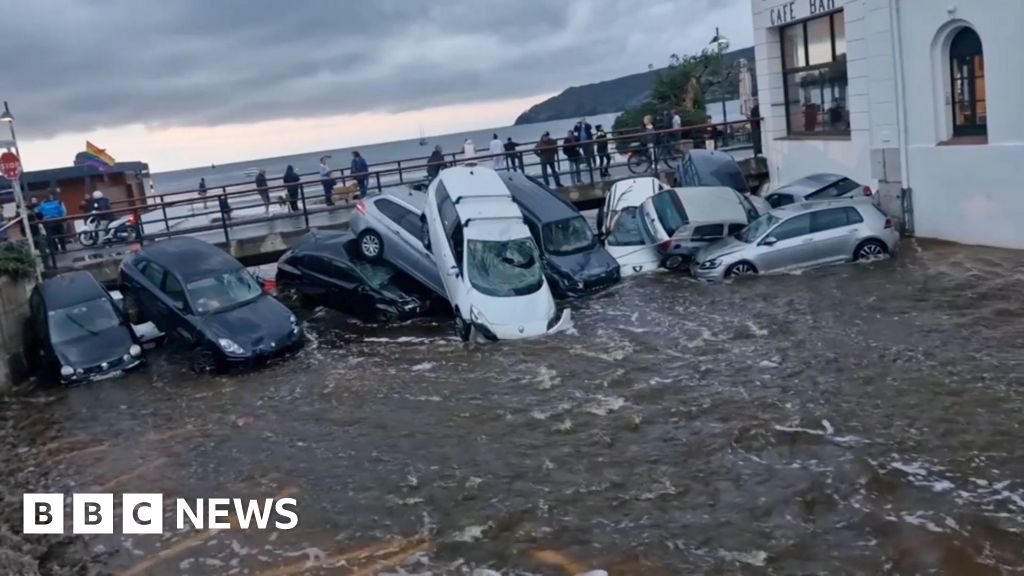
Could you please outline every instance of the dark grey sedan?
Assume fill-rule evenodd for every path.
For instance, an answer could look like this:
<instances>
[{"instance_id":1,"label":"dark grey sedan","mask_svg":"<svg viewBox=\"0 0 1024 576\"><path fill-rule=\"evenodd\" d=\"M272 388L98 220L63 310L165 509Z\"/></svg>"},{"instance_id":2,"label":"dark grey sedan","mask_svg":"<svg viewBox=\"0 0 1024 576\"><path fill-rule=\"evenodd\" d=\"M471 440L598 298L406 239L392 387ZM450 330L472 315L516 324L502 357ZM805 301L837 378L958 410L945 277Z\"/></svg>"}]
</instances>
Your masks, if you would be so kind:
<instances>
[{"instance_id":1,"label":"dark grey sedan","mask_svg":"<svg viewBox=\"0 0 1024 576\"><path fill-rule=\"evenodd\" d=\"M417 199L421 206L423 200L415 191L409 191L408 197L395 195L381 195L361 200L357 205L350 224L350 230L357 237L359 250L362 256L371 261L383 258L446 300L447 294L431 254L424 245L421 212L417 207Z\"/></svg>"}]
</instances>

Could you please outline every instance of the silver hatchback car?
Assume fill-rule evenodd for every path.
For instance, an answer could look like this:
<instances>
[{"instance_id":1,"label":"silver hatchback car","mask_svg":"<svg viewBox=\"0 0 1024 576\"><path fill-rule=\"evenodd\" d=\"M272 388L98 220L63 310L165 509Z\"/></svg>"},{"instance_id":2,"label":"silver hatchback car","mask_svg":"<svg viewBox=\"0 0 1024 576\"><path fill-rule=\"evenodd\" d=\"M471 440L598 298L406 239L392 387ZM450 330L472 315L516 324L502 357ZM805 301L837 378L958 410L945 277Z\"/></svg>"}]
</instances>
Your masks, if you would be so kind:
<instances>
[{"instance_id":1,"label":"silver hatchback car","mask_svg":"<svg viewBox=\"0 0 1024 576\"><path fill-rule=\"evenodd\" d=\"M855 199L795 204L774 210L760 217L734 236L712 244L700 251L691 263L691 272L696 277L704 279L721 279L736 276L784 271L841 262L879 258L895 251L899 241L899 235L892 222L868 199Z\"/></svg>"}]
</instances>

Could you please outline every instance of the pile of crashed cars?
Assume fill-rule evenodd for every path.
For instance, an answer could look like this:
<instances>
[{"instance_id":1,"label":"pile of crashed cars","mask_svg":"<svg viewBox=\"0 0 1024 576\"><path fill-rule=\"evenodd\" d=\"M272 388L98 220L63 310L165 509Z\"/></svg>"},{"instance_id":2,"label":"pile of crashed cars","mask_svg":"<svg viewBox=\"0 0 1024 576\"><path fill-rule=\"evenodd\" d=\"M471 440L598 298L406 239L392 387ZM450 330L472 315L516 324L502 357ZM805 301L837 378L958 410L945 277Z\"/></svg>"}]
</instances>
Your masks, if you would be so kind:
<instances>
[{"instance_id":1,"label":"pile of crashed cars","mask_svg":"<svg viewBox=\"0 0 1024 576\"><path fill-rule=\"evenodd\" d=\"M763 198L750 193L744 176L730 155L696 149L678 166L675 189L650 176L617 181L606 195L593 227L572 203L528 176L469 164L444 170L427 186L372 197L358 202L347 232L313 230L277 261L276 282L279 291L298 295L303 305L335 307L365 321L397 322L433 313L453 314L456 334L462 339L506 340L536 337L564 330L571 325L570 309L555 302L599 292L627 276L663 269L687 269L697 278L715 280L883 257L896 251L900 233L875 204L871 189L839 175L815 174L772 191ZM300 321L239 262L215 246L187 236L145 245L121 263L118 291L110 293L85 271L66 274L40 283L31 295L27 347L30 363L63 383L107 377L142 365L145 334L169 335L187 346L192 370L203 372L257 366L302 348L305 338Z\"/></svg>"}]
</instances>

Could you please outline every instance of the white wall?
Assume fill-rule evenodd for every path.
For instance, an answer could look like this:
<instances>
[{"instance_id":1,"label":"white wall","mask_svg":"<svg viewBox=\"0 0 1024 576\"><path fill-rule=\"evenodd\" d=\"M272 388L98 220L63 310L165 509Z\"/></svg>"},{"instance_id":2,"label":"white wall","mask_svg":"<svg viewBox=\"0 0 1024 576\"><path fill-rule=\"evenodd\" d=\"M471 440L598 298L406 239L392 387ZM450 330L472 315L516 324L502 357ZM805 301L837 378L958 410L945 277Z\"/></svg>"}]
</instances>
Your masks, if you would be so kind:
<instances>
[{"instance_id":1,"label":"white wall","mask_svg":"<svg viewBox=\"0 0 1024 576\"><path fill-rule=\"evenodd\" d=\"M949 3L932 0L898 0L905 80L909 184L913 188L914 220L917 235L951 240L964 243L1017 248L1024 248L1024 191L1018 171L1024 164L1024 113L1020 112L1024 97L1024 39L1019 28L1024 19L1024 1L965 0ZM944 37L966 23L981 36L984 51L988 116L988 145L937 145L951 134L948 104L948 55L941 52ZM951 4L957 8L952 14L946 10Z\"/></svg>"}]
</instances>

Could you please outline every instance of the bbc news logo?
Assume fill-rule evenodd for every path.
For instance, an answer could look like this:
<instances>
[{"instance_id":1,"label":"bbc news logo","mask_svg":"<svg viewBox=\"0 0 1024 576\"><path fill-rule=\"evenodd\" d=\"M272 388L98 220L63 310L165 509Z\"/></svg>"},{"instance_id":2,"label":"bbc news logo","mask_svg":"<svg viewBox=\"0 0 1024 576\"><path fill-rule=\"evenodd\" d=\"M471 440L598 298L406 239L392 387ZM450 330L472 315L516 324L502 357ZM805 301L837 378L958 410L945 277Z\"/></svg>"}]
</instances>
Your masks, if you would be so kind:
<instances>
[{"instance_id":1,"label":"bbc news logo","mask_svg":"<svg viewBox=\"0 0 1024 576\"><path fill-rule=\"evenodd\" d=\"M180 498L174 500L175 517L177 530L194 529L268 529L291 530L297 526L296 500L292 498L271 499L205 498L191 500ZM72 494L71 503L72 534L113 534L115 530L115 518L118 514L113 493ZM122 534L162 534L164 530L164 499L161 493L126 493L121 496L120 525ZM25 493L23 499L23 533L28 534L65 534L65 495L57 493Z\"/></svg>"}]
</instances>

